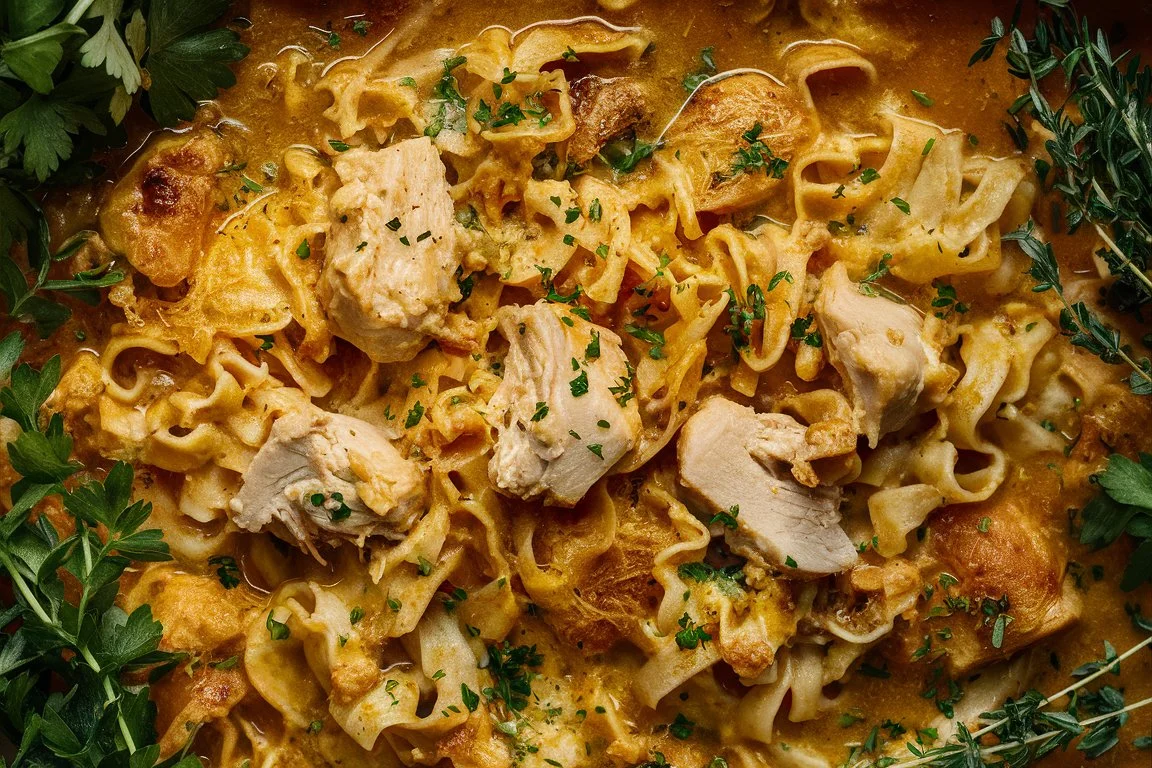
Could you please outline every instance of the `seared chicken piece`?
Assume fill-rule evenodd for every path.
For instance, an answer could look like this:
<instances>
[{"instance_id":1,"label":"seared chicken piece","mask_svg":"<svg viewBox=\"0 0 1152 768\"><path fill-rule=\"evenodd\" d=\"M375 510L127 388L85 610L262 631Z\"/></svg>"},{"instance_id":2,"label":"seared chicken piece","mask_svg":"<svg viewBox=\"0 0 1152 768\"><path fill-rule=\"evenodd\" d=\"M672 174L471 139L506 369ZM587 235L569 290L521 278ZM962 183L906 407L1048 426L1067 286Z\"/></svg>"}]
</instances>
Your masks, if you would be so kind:
<instances>
[{"instance_id":1,"label":"seared chicken piece","mask_svg":"<svg viewBox=\"0 0 1152 768\"><path fill-rule=\"evenodd\" d=\"M504 364L504 379L489 403L499 436L488 468L491 481L505 493L525 499L543 497L547 504L572 507L624 454L636 445L642 426L638 408L631 394L630 371L617 334L574 315L569 306L541 301L531 306L507 307L500 312L498 329L510 345Z\"/></svg>"},{"instance_id":2,"label":"seared chicken piece","mask_svg":"<svg viewBox=\"0 0 1152 768\"><path fill-rule=\"evenodd\" d=\"M804 101L790 88L760 74L750 73L735 75L700 88L666 132L667 155L676 155L684 165L691 179L696 209L721 213L746 209L764 201L784 184L780 177L786 172L786 164L816 136L817 128ZM773 173L768 153L786 162Z\"/></svg>"},{"instance_id":3,"label":"seared chicken piece","mask_svg":"<svg viewBox=\"0 0 1152 768\"><path fill-rule=\"evenodd\" d=\"M937 354L922 337L922 320L914 308L877 296L865 295L858 284L850 280L843 264L837 262L822 275L814 310L832 363L841 375L853 405L859 431L867 437L871 447L875 447L880 437L904 426L916 412L917 401L925 386L926 372L931 362L937 359Z\"/></svg>"},{"instance_id":4,"label":"seared chicken piece","mask_svg":"<svg viewBox=\"0 0 1152 768\"><path fill-rule=\"evenodd\" d=\"M576 128L568 143L568 158L582 165L592 159L608 141L645 121L649 111L643 89L635 80L625 77L605 79L594 75L588 75L573 82L570 89Z\"/></svg>"},{"instance_id":5,"label":"seared chicken piece","mask_svg":"<svg viewBox=\"0 0 1152 768\"><path fill-rule=\"evenodd\" d=\"M337 543L346 539L362 545L368 537L402 538L422 511L426 487L419 467L403 458L382 431L365 421L312 407L280 416L245 474L243 486L231 505L233 521L240 527L253 532L267 528L323 561L316 549L317 542Z\"/></svg>"},{"instance_id":6,"label":"seared chicken piece","mask_svg":"<svg viewBox=\"0 0 1152 768\"><path fill-rule=\"evenodd\" d=\"M157 286L171 287L190 277L200 259L209 222L215 209L214 194L219 177L216 172L226 165L224 142L214 134L206 131L187 136L172 136L158 140L137 160L129 173L116 184L101 211L100 223L103 239L112 250L125 256L135 268Z\"/></svg>"},{"instance_id":7,"label":"seared chicken piece","mask_svg":"<svg viewBox=\"0 0 1152 768\"><path fill-rule=\"evenodd\" d=\"M783 414L758 414L752 409L718 397L709 399L686 423L677 442L681 481L713 512L731 515L736 528L725 528L724 534L733 552L791 574L807 576L837 573L853 565L858 557L854 546L839 525L839 487L806 488L790 476L788 464L776 457L783 455L779 449L791 439L781 436L804 428Z\"/></svg>"},{"instance_id":8,"label":"seared chicken piece","mask_svg":"<svg viewBox=\"0 0 1152 768\"><path fill-rule=\"evenodd\" d=\"M461 298L454 274L461 263L457 250L453 205L440 156L428 137L419 137L379 150L353 149L337 156L333 165L344 185L331 197L332 226L327 239L325 264L319 289L336 334L348 340L378 362L410 361L426 343L429 335L442 334L449 305Z\"/></svg>"},{"instance_id":9,"label":"seared chicken piece","mask_svg":"<svg viewBox=\"0 0 1152 768\"><path fill-rule=\"evenodd\" d=\"M966 596L971 617L954 615L946 621L954 636L941 646L949 651L944 658L953 677L964 676L979 667L1006 657L1076 623L1082 606L1076 590L1065 577L1067 559L1060 541L1059 521L1065 520L1061 508L1056 506L1056 483L1033 480L1015 487L1015 493L1028 493L1026 497L1002 495L988 502L947 507L932 519L926 538L932 559L959 583L936 588L941 600L948 596ZM993 646L992 635L996 618L1002 612L1013 620L1006 624L1000 649ZM987 616L982 609L984 600L1006 601ZM932 580L940 584L938 575Z\"/></svg>"}]
</instances>

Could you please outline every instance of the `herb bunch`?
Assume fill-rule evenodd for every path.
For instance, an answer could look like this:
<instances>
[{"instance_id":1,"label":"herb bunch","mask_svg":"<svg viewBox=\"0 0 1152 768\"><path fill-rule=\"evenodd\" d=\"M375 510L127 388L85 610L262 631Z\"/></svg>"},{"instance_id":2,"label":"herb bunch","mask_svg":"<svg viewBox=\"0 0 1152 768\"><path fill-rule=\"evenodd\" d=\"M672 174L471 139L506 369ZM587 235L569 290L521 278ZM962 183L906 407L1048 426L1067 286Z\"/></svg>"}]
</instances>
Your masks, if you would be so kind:
<instances>
[{"instance_id":1,"label":"herb bunch","mask_svg":"<svg viewBox=\"0 0 1152 768\"><path fill-rule=\"evenodd\" d=\"M1036 160L1036 171L1040 181L1059 194L1066 207L1066 220L1070 233L1089 225L1104 245L1096 252L1115 277L1108 290L1107 303L1115 311L1132 313L1142 322L1152 299L1152 281L1147 274L1152 262L1152 69L1130 53L1114 55L1107 35L1076 14L1069 0L1037 0L1041 11L1031 38L1018 27L1023 8L1019 2L1009 26L994 18L991 32L971 58L970 65L990 58L1002 40L1009 38L1006 56L1009 73L1028 83L1028 89L1009 109L1017 128L1008 127L1022 150L1027 148L1027 134L1020 125L1019 114L1028 114L1053 136L1044 143L1052 162ZM1080 542L1102 548L1128 533L1137 543L1120 586L1127 591L1152 580L1152 459L1142 455L1138 462L1120 455L1110 455L1107 468L1095 478L1103 491L1084 508ZM1152 396L1152 361L1138 354L1116 329L1084 302L1068 300L1052 245L1037 238L1033 221L1004 237L1017 243L1030 260L1035 292L1053 291L1061 302L1060 327L1071 343L1109 363L1128 367L1127 383L1133 393ZM1044 92L1061 92L1064 101L1054 106ZM1050 80L1061 76L1060 87L1053 89ZM1152 333L1142 339L1148 346Z\"/></svg>"},{"instance_id":2,"label":"herb bunch","mask_svg":"<svg viewBox=\"0 0 1152 768\"><path fill-rule=\"evenodd\" d=\"M147 768L156 765L200 766L197 757L176 757L160 763L153 724L156 713L145 685L129 685L124 676L149 670L162 674L178 657L158 650L162 629L145 604L128 614L115 604L121 575L131 563L171 559L159 530L142 528L152 509L148 503L131 500L133 469L125 463L116 463L101 482L71 459L72 443L60 414L44 415L43 406L59 381L60 359L54 356L38 371L25 364L14 367L24 345L19 335L13 332L0 342L0 381L12 378L0 392L0 414L18 424L21 433L7 447L11 468L21 477L12 485L12 507L0 520L0 568L11 585L12 599L0 598L0 698L0 730L17 749L10 765Z\"/></svg>"},{"instance_id":3,"label":"herb bunch","mask_svg":"<svg viewBox=\"0 0 1152 768\"><path fill-rule=\"evenodd\" d=\"M161 126L172 126L193 117L197 102L213 98L236 80L228 65L244 57L248 49L228 29L208 29L230 6L229 0L25 0L8 3L0 18L0 291L10 317L34 324L44 338L69 319L71 311L54 297L61 293L94 303L97 289L122 280L124 274L106 266L78 273L66 280L49 280L50 266L74 254L82 239L55 253L50 253L47 225L37 199L45 185L70 185L95 177L103 170L90 159L98 148L125 140L120 125L140 92L144 106ZM27 268L11 258L13 243L27 243Z\"/></svg>"},{"instance_id":4,"label":"herb bunch","mask_svg":"<svg viewBox=\"0 0 1152 768\"><path fill-rule=\"evenodd\" d=\"M1009 26L995 18L990 33L970 59L970 65L990 59L1001 41L1008 38L1006 57L1009 74L1028 83L1028 90L1009 107L1016 125L1007 126L1022 151L1028 139L1019 118L1026 113L1053 136L1044 143L1051 160L1036 161L1038 178L1064 199L1068 231L1075 232L1086 225L1094 230L1103 245L1097 252L1116 278L1108 289L1108 305L1117 311L1137 313L1152 302L1152 281L1147 272L1152 263L1152 69L1130 52L1114 55L1107 35L1101 30L1092 31L1086 19L1079 17L1068 0L1038 0L1040 13L1030 38L1018 27L1023 7L1019 4ZM1146 358L1138 360L1127 345L1083 303L1071 304L1064 298L1057 265L1042 245L1034 243L1030 228L1014 235L1032 258L1039 290L1055 289L1065 304L1062 325L1075 343L1102 357L1108 363L1126 363L1133 371L1129 381L1134 392L1152 395L1152 367ZM1045 93L1060 93L1060 101L1054 104Z\"/></svg>"},{"instance_id":5,"label":"herb bunch","mask_svg":"<svg viewBox=\"0 0 1152 768\"><path fill-rule=\"evenodd\" d=\"M1105 659L1081 665L1070 673L1077 681L1049 697L1031 689L1018 699L1008 698L1000 709L980 714L980 719L985 725L977 730L970 730L965 724L956 722L956 735L946 742L932 747L925 746L924 739L904 743L910 758L900 759L890 756L853 763L851 768L982 768L987 765L1002 768L1028 768L1049 753L1074 747L1089 759L1098 758L1119 744L1120 730L1128 721L1130 712L1152 704L1152 697L1127 705L1123 690L1107 684L1091 691L1086 686L1106 675L1120 675L1120 663L1152 645L1150 636L1118 656L1111 645L1105 642ZM1138 628L1152 633L1152 624L1136 611L1132 618ZM1069 701L1063 710L1045 709L1066 696ZM1135 745L1145 749L1145 739L1137 738ZM867 752L877 752L873 743Z\"/></svg>"}]
</instances>

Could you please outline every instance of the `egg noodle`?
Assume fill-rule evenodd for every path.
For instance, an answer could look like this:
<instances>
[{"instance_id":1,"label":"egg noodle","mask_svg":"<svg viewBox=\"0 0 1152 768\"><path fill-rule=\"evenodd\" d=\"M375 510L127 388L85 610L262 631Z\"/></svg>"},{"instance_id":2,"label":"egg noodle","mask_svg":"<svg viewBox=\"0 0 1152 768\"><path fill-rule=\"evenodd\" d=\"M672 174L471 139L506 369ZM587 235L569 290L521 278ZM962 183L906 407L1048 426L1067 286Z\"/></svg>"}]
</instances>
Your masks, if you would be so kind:
<instances>
[{"instance_id":1,"label":"egg noodle","mask_svg":"<svg viewBox=\"0 0 1152 768\"><path fill-rule=\"evenodd\" d=\"M837 38L825 3L802 3L796 17L813 39L791 43L772 72L705 70L691 91L644 68L661 39L653 30L583 16L508 29L493 7L489 26L453 48L429 47L425 34L443 18L444 4L415 4L392 26L372 25L363 52L320 59L301 46L286 46L246 77L299 137L277 157L256 157L209 106L189 130L152 139L132 160L101 206L95 247L126 256L134 276L109 290L114 320L106 340L74 356L52 401L84 451L137 465L137 496L149 502L177 561L140 565L121 594L126 610L147 602L165 629L164 646L189 660L154 688L164 755L192 746L214 766L370 766L839 766L855 736L834 724L865 701L852 692L889 684L924 715L892 749L929 727L937 740L1030 686L1048 655L1030 651L1085 614L1061 538L1065 508L1083 500L1100 454L1086 439L1073 448L1053 420L1129 398L1110 369L1059 340L1058 307L1027 281L1028 258L1002 236L1026 222L1041 196L1029 156L990 156L963 131L940 126L888 99L865 134L824 106L831 88L876 89L882 35L857 45ZM662 89L684 103L658 123L645 116L644 95ZM1068 288L1090 296L1102 280L1090 272ZM177 198L157 212L157 184Z\"/></svg>"}]
</instances>

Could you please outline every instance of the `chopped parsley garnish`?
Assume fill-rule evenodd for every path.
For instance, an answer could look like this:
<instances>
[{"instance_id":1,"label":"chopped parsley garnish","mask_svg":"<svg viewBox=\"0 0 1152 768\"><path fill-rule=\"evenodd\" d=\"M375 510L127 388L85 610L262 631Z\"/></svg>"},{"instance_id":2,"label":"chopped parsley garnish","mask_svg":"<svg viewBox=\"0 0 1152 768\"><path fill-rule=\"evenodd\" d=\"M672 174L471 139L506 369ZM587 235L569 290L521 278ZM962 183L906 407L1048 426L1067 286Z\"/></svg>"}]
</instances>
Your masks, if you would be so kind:
<instances>
[{"instance_id":1,"label":"chopped parsley garnish","mask_svg":"<svg viewBox=\"0 0 1152 768\"><path fill-rule=\"evenodd\" d=\"M813 324L815 320L814 316L810 314L803 318L796 318L791 327L790 335L792 339L801 341L806 345L816 348L821 348L823 345L822 337L818 329L809 330Z\"/></svg>"},{"instance_id":2,"label":"chopped parsley garnish","mask_svg":"<svg viewBox=\"0 0 1152 768\"><path fill-rule=\"evenodd\" d=\"M687 92L692 92L711 76L717 74L717 67L714 58L714 48L710 46L702 49L699 53L699 65L695 71L686 75L682 81L682 85Z\"/></svg>"},{"instance_id":3,"label":"chopped parsley garnish","mask_svg":"<svg viewBox=\"0 0 1152 768\"><path fill-rule=\"evenodd\" d=\"M595 197L589 206L588 213L588 217L590 221L596 223L602 221L602 206L599 199Z\"/></svg>"},{"instance_id":4,"label":"chopped parsley garnish","mask_svg":"<svg viewBox=\"0 0 1152 768\"><path fill-rule=\"evenodd\" d=\"M600 348L600 335L598 331L592 331L592 338L585 348L585 356L586 360L593 360L599 358L601 353Z\"/></svg>"},{"instance_id":5,"label":"chopped parsley garnish","mask_svg":"<svg viewBox=\"0 0 1152 768\"><path fill-rule=\"evenodd\" d=\"M913 89L911 92L912 96L921 104L926 107L931 107L934 105L935 101L925 93L921 91Z\"/></svg>"},{"instance_id":6,"label":"chopped parsley garnish","mask_svg":"<svg viewBox=\"0 0 1152 768\"><path fill-rule=\"evenodd\" d=\"M462 703L469 712L475 712L479 705L480 700L479 695L475 692L465 683L461 683L461 695Z\"/></svg>"},{"instance_id":7,"label":"chopped parsley garnish","mask_svg":"<svg viewBox=\"0 0 1152 768\"><path fill-rule=\"evenodd\" d=\"M624 329L628 334L638 339L651 345L648 354L650 358L658 360L663 358L663 348L666 342L663 332L634 324L627 324Z\"/></svg>"},{"instance_id":8,"label":"chopped parsley garnish","mask_svg":"<svg viewBox=\"0 0 1152 768\"><path fill-rule=\"evenodd\" d=\"M512 713L519 713L527 706L529 698L532 694L531 683L536 676L531 670L540 666L543 662L543 656L536 650L536 646L512 646L505 640L502 644L488 646L488 664L487 668L493 679L493 685L481 691L489 701L499 701Z\"/></svg>"},{"instance_id":9,"label":"chopped parsley garnish","mask_svg":"<svg viewBox=\"0 0 1152 768\"><path fill-rule=\"evenodd\" d=\"M266 629L268 630L271 640L276 641L288 639L291 634L290 629L286 623L278 621L274 617L274 610L270 610L266 620Z\"/></svg>"},{"instance_id":10,"label":"chopped parsley garnish","mask_svg":"<svg viewBox=\"0 0 1152 768\"><path fill-rule=\"evenodd\" d=\"M677 623L682 629L675 634L675 640L679 648L683 650L695 650L698 646L703 647L706 641L712 640L712 635L705 631L703 627L697 626L688 613L684 613Z\"/></svg>"},{"instance_id":11,"label":"chopped parsley garnish","mask_svg":"<svg viewBox=\"0 0 1152 768\"><path fill-rule=\"evenodd\" d=\"M302 260L310 259L311 253L310 244L306 238L300 242L295 251L295 254Z\"/></svg>"},{"instance_id":12,"label":"chopped parsley garnish","mask_svg":"<svg viewBox=\"0 0 1152 768\"><path fill-rule=\"evenodd\" d=\"M549 414L549 408L546 402L537 402L536 405L535 411L531 418L531 422L538 422L544 419Z\"/></svg>"},{"instance_id":13,"label":"chopped parsley garnish","mask_svg":"<svg viewBox=\"0 0 1152 768\"><path fill-rule=\"evenodd\" d=\"M633 381L634 372L629 362L626 365L627 375L618 379L619 384L609 387L609 392L613 394L620 407L624 408L630 400L634 398Z\"/></svg>"},{"instance_id":14,"label":"chopped parsley garnish","mask_svg":"<svg viewBox=\"0 0 1152 768\"><path fill-rule=\"evenodd\" d=\"M937 285L937 297L931 301L931 306L935 309L934 316L940 319L947 319L954 312L958 314L966 314L970 308L965 304L958 301L956 289L950 285Z\"/></svg>"},{"instance_id":15,"label":"chopped parsley garnish","mask_svg":"<svg viewBox=\"0 0 1152 768\"><path fill-rule=\"evenodd\" d=\"M553 270L549 267L542 267L537 264L536 269L541 273L541 285L547 292L545 297L547 301L554 303L570 304L575 302L583 292L580 286L576 286L571 293L566 295L560 294L556 291L553 279Z\"/></svg>"},{"instance_id":16,"label":"chopped parsley garnish","mask_svg":"<svg viewBox=\"0 0 1152 768\"><path fill-rule=\"evenodd\" d=\"M407 414L404 426L407 428L411 428L417 426L422 419L425 412L425 408L420 401L416 401Z\"/></svg>"},{"instance_id":17,"label":"chopped parsley garnish","mask_svg":"<svg viewBox=\"0 0 1152 768\"><path fill-rule=\"evenodd\" d=\"M725 289L729 297L728 309L730 324L724 328L724 332L731 337L734 350L738 351L749 347L751 338L753 322L765 319L766 308L764 295L760 287L755 284L750 284L746 290L747 303L741 303L732 288ZM772 279L779 283L778 276Z\"/></svg>"},{"instance_id":18,"label":"chopped parsley garnish","mask_svg":"<svg viewBox=\"0 0 1152 768\"><path fill-rule=\"evenodd\" d=\"M727 512L721 512L716 514L709 520L709 524L722 524L725 528L734 529L738 528L737 518L739 515L739 505L732 505Z\"/></svg>"},{"instance_id":19,"label":"chopped parsley garnish","mask_svg":"<svg viewBox=\"0 0 1152 768\"><path fill-rule=\"evenodd\" d=\"M578 376L570 381L570 389L573 397L579 397L585 395L589 390L588 374L586 370L581 370Z\"/></svg>"},{"instance_id":20,"label":"chopped parsley garnish","mask_svg":"<svg viewBox=\"0 0 1152 768\"><path fill-rule=\"evenodd\" d=\"M668 727L668 732L677 739L686 740L692 737L696 723L685 717L682 713L678 713L673 721Z\"/></svg>"},{"instance_id":21,"label":"chopped parsley garnish","mask_svg":"<svg viewBox=\"0 0 1152 768\"><path fill-rule=\"evenodd\" d=\"M658 143L649 143L635 136L630 139L621 139L610 142L603 147L597 156L617 174L625 174L633 172L641 161L650 158L659 147Z\"/></svg>"},{"instance_id":22,"label":"chopped parsley garnish","mask_svg":"<svg viewBox=\"0 0 1152 768\"><path fill-rule=\"evenodd\" d=\"M794 279L789 271L780 271L773 276L769 282L767 288L768 292L772 292L782 281L790 284L794 284Z\"/></svg>"},{"instance_id":23,"label":"chopped parsley garnish","mask_svg":"<svg viewBox=\"0 0 1152 768\"><path fill-rule=\"evenodd\" d=\"M209 565L217 566L216 572L218 580L224 588L230 590L236 587L240 584L239 573L240 575L240 569L238 564L234 557L225 555L217 555L208 559Z\"/></svg>"},{"instance_id":24,"label":"chopped parsley garnish","mask_svg":"<svg viewBox=\"0 0 1152 768\"><path fill-rule=\"evenodd\" d=\"M759 138L763 130L762 125L758 122L740 137L749 145L737 149L734 154L734 160L726 176L728 178L736 176L742 173L753 174L761 170L770 177L776 179L782 179L789 165L787 161L776 156L770 148Z\"/></svg>"},{"instance_id":25,"label":"chopped parsley garnish","mask_svg":"<svg viewBox=\"0 0 1152 768\"><path fill-rule=\"evenodd\" d=\"M426 136L435 137L446 128L459 133L466 132L466 119L463 111L467 105L465 98L459 92L457 79L452 73L454 69L466 63L467 59L463 56L456 56L445 60L441 77L433 89L434 94L439 103L437 114L423 131Z\"/></svg>"},{"instance_id":26,"label":"chopped parsley garnish","mask_svg":"<svg viewBox=\"0 0 1152 768\"><path fill-rule=\"evenodd\" d=\"M883 254L871 273L862 278L858 286L858 290L864 295L874 297L878 295L877 290L872 284L888 275L890 271L889 264L893 258L891 253Z\"/></svg>"},{"instance_id":27,"label":"chopped parsley garnish","mask_svg":"<svg viewBox=\"0 0 1152 768\"><path fill-rule=\"evenodd\" d=\"M603 459L602 444L590 444L586 446L588 450L598 457L598 458Z\"/></svg>"}]
</instances>

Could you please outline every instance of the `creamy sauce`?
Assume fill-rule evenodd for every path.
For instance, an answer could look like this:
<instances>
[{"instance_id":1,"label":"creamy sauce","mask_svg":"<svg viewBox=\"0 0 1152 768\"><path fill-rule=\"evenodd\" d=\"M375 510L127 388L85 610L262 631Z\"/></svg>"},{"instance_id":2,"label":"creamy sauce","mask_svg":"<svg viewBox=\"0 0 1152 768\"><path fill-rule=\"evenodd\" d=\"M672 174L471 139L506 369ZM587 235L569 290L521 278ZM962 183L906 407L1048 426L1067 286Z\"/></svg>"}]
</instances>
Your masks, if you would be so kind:
<instances>
[{"instance_id":1,"label":"creamy sauce","mask_svg":"<svg viewBox=\"0 0 1152 768\"><path fill-rule=\"evenodd\" d=\"M777 9L760 21L770 3L639 3L628 12L600 12L593 3L568 0L525 0L496 7L489 1L448 2L423 34L418 47L455 49L492 23L515 28L542 20L596 13L616 23L641 26L653 32L655 48L628 72L655 84L654 115L642 134L653 138L683 102L682 76L698 67L698 51L710 45L720 70L744 67L780 72L783 52L793 42L832 36L859 43L878 70L875 85L850 78L816 80L815 99L829 118L859 133L877 132L880 112L891 110L966 132L989 155L1011 155L1015 150L1002 122L1021 85L1006 73L999 51L993 61L969 68L966 63L996 13L1011 14L1010 4L983 2L861 2L824 30L811 28L792 10ZM270 97L267 64L286 46L302 46L321 64L361 54L396 25L404 25L404 4L252 1L243 14L252 24L241 33L252 54L237 68L238 84L206 109L219 116L219 130L240 146L250 169L280 157L289 145L320 143L317 114L327 106L325 97L314 92L299 109L287 113L281 100ZM1120 565L1129 555L1124 542L1102 552L1090 552L1066 535L1065 509L1083 504L1084 492L1079 486L1061 492L1049 528L1069 545L1069 559L1079 564L1084 612L1078 625L1030 650L1038 674L1032 684L1045 693L1065 687L1073 667L1101 657L1104 639L1122 651L1142 638L1125 614L1125 604L1139 604L1152 615L1152 593L1147 586L1127 594L1119 590ZM913 731L939 715L933 701L921 695L927 684L926 668L890 662L891 677L879 681L858 675L845 684L835 710L814 722L779 722L778 743L812 747L838 760L848 753L844 745L864 739L872 725L890 718ZM109 176L86 189L52 194L50 212L56 241L78 228L93 228L99 200L117 175L128 169L133 151L108 154ZM61 352L66 360L103 345L114 311L104 308L79 312L50 348L42 344L39 353ZM1087 9L1094 24L1123 18L1121 41L1144 50L1152 46L1150 9L1108 2ZM573 662L604 680L609 688L623 688L643 660L620 648ZM1118 746L1093 765L1123 767L1149 764L1149 756L1132 748L1132 739L1152 732L1152 707L1133 713ZM1123 675L1108 682L1123 686L1129 704L1152 695L1152 653L1146 650L1123 664ZM1054 240L1064 268L1085 269L1090 263L1090 243L1085 237L1058 237ZM571 655L538 621L528 620L521 631L555 656ZM318 578L330 575L294 552L288 572ZM1080 752L1051 755L1043 764L1054 768L1083 764ZM877 665L900 649L896 641L878 647L869 658ZM130 149L147 140L144 124L129 125ZM838 721L839 713L859 711L866 718L845 728ZM251 706L251 716L275 730L272 714ZM1010 489L1028 505L1030 485L1026 478ZM1015 468L1019 474L1050 472L1041 462ZM726 701L724 673L717 672L716 701ZM649 728L668 719L647 713L637 717ZM929 108L912 96L913 89L927 94L934 102ZM338 52L327 44L329 29L341 36ZM353 31L353 21L369 23L364 37ZM247 558L276 557L266 546ZM161 486L179 480L156 471ZM71 342L77 330L86 334L83 344ZM976 301L990 306L997 299L985 297ZM276 585L257 583L253 593ZM156 689L163 699L167 683Z\"/></svg>"}]
</instances>

